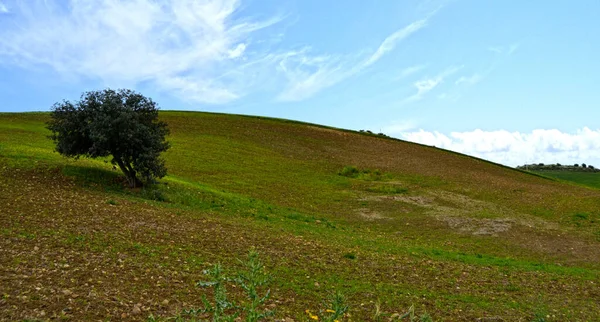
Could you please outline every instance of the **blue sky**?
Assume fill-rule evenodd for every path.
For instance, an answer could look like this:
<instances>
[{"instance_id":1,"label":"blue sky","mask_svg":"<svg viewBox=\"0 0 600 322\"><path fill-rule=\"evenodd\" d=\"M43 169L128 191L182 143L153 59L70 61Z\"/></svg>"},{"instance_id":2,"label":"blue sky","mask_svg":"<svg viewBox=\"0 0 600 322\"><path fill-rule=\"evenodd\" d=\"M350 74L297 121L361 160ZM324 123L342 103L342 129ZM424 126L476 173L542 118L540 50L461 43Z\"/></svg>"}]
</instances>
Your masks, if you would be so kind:
<instances>
[{"instance_id":1,"label":"blue sky","mask_svg":"<svg viewBox=\"0 0 600 322\"><path fill-rule=\"evenodd\" d=\"M76 100L84 90L129 87L155 99L164 110L197 110L281 117L358 130L366 129L404 139L458 151L512 166L532 162L586 163L600 166L600 59L600 1L485 1L471 0L427 1L197 0L77 0L0 0L0 111L11 112L49 110L52 104L63 99Z\"/></svg>"}]
</instances>

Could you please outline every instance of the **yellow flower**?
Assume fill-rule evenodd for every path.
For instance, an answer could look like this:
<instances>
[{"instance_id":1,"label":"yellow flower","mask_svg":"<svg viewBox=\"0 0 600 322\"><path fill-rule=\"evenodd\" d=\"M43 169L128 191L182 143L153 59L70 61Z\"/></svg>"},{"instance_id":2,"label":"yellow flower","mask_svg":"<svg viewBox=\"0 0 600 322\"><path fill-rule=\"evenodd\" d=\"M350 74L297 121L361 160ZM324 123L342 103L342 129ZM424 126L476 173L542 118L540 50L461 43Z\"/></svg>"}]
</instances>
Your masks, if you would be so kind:
<instances>
[{"instance_id":1,"label":"yellow flower","mask_svg":"<svg viewBox=\"0 0 600 322\"><path fill-rule=\"evenodd\" d=\"M319 320L319 317L315 315L314 315L310 312L311 311L307 309L307 310L304 311L310 316L308 317L314 320Z\"/></svg>"},{"instance_id":2,"label":"yellow flower","mask_svg":"<svg viewBox=\"0 0 600 322\"><path fill-rule=\"evenodd\" d=\"M335 313L335 311L330 309L327 309L326 312L331 313Z\"/></svg>"},{"instance_id":3,"label":"yellow flower","mask_svg":"<svg viewBox=\"0 0 600 322\"><path fill-rule=\"evenodd\" d=\"M340 322L340 321L336 319L336 320L333 321L335 322Z\"/></svg>"}]
</instances>

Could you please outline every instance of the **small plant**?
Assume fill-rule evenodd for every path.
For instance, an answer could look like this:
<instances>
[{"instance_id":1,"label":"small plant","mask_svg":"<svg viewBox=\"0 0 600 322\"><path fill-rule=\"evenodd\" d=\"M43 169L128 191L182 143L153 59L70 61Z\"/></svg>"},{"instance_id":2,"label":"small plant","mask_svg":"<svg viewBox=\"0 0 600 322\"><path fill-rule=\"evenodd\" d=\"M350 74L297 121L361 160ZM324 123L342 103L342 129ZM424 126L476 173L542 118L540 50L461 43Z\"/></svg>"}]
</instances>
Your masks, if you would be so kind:
<instances>
[{"instance_id":1,"label":"small plant","mask_svg":"<svg viewBox=\"0 0 600 322\"><path fill-rule=\"evenodd\" d=\"M329 308L325 310L323 320L329 322L339 321L344 315L348 310L348 306L346 303L346 298L340 291L331 294L329 304Z\"/></svg>"},{"instance_id":2,"label":"small plant","mask_svg":"<svg viewBox=\"0 0 600 322\"><path fill-rule=\"evenodd\" d=\"M378 181L384 179L384 174L378 169L373 170L369 169L359 169L354 166L346 166L337 173L341 176L369 181Z\"/></svg>"},{"instance_id":3,"label":"small plant","mask_svg":"<svg viewBox=\"0 0 600 322\"><path fill-rule=\"evenodd\" d=\"M211 302L204 293L202 297L203 308L183 310L178 316L172 319L176 321L199 321L198 318L204 318L207 316L212 316L212 322L225 321L240 321L241 316L245 316L245 321L250 322L254 322L264 320L275 313L269 310L261 310L260 308L270 296L270 289L261 295L260 289L264 288L271 280L271 276L265 273L263 263L260 261L258 253L254 250L250 250L247 262L243 263L246 269L239 272L236 277L232 278L226 276L221 265L217 264L203 272L209 277L208 281L201 281L196 284L201 288L213 288L213 299ZM226 283L238 284L245 292L248 301L240 305L229 299L227 294ZM158 321L153 316L149 316L149 321Z\"/></svg>"},{"instance_id":4,"label":"small plant","mask_svg":"<svg viewBox=\"0 0 600 322\"><path fill-rule=\"evenodd\" d=\"M350 177L355 178L360 173L359 169L354 166L345 166L338 174L342 176Z\"/></svg>"},{"instance_id":5,"label":"small plant","mask_svg":"<svg viewBox=\"0 0 600 322\"><path fill-rule=\"evenodd\" d=\"M228 299L225 283L229 282L232 280L223 275L223 271L220 264L215 264L213 268L209 269L204 272L211 280L204 282L198 282L197 286L205 288L212 287L214 294L214 305L207 299L206 295L203 295L202 300L204 307L203 309L192 309L183 312L184 315L192 316L196 316L200 314L207 313L212 314L213 318L212 321L234 321L240 314L239 307Z\"/></svg>"},{"instance_id":6,"label":"small plant","mask_svg":"<svg viewBox=\"0 0 600 322\"><path fill-rule=\"evenodd\" d=\"M111 199L109 199L106 203L110 205L116 205L118 204L115 200Z\"/></svg>"},{"instance_id":7,"label":"small plant","mask_svg":"<svg viewBox=\"0 0 600 322\"><path fill-rule=\"evenodd\" d=\"M246 268L238 273L233 279L225 275L220 263L203 272L208 276L208 281L197 282L197 286L204 288L212 288L212 301L204 294L201 299L203 307L195 309L185 309L176 316L164 319L158 318L151 315L146 320L150 322L167 321L185 322L194 321L232 322L236 321L256 322L266 320L274 315L273 311L260 309L270 297L270 290L262 291L273 278L265 272L263 264L255 250L250 250L247 261L242 263ZM325 308L317 311L305 310L309 321L341 322L345 318L350 318L349 309L346 298L343 293L336 291L330 295L324 306ZM389 314L382 311L378 301L373 316L373 321L381 321L386 316L388 321L433 322L432 318L426 313L419 316L415 315L414 305L404 314ZM238 304L228 298L226 284L236 284L245 292L247 301ZM348 253L343 256L350 259L356 258L354 254Z\"/></svg>"},{"instance_id":8,"label":"small plant","mask_svg":"<svg viewBox=\"0 0 600 322\"><path fill-rule=\"evenodd\" d=\"M312 311L307 309L305 312L308 316L310 320L330 322L339 322L344 316L348 310L348 306L346 303L346 299L344 295L340 292L335 292L330 295L328 304L326 304L326 309L321 311L317 314L313 314Z\"/></svg>"},{"instance_id":9,"label":"small plant","mask_svg":"<svg viewBox=\"0 0 600 322\"><path fill-rule=\"evenodd\" d=\"M243 308L246 312L246 321L251 322L258 321L273 315L273 311L263 311L259 310L259 307L264 304L266 300L270 297L270 290L266 291L265 295L259 295L259 288L266 286L271 280L271 276L265 273L263 263L260 261L258 253L254 250L250 250L248 256L248 260L245 264L246 270L239 273L235 281L246 293L250 302Z\"/></svg>"},{"instance_id":10,"label":"small plant","mask_svg":"<svg viewBox=\"0 0 600 322\"><path fill-rule=\"evenodd\" d=\"M433 322L433 320L429 314L425 313L419 316L416 315L414 305L411 305L411 306L407 312L401 315L392 315L392 321L400 321L406 319L411 322Z\"/></svg>"},{"instance_id":11,"label":"small plant","mask_svg":"<svg viewBox=\"0 0 600 322\"><path fill-rule=\"evenodd\" d=\"M343 255L343 257L349 259L353 260L356 259L356 255L352 253L347 253Z\"/></svg>"}]
</instances>

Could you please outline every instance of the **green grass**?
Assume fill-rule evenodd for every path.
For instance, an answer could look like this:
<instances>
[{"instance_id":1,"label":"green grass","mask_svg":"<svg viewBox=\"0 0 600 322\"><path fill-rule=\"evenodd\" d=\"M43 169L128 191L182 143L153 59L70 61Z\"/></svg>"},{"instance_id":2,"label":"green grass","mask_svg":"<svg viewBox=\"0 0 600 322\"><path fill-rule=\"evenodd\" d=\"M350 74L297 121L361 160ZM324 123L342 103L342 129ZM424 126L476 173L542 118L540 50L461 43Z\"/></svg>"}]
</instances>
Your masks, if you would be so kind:
<instances>
[{"instance_id":1,"label":"green grass","mask_svg":"<svg viewBox=\"0 0 600 322\"><path fill-rule=\"evenodd\" d=\"M593 188L600 189L600 173L596 172L582 172L570 171L548 170L542 171L535 171L535 173L554 178L586 186Z\"/></svg>"},{"instance_id":2,"label":"green grass","mask_svg":"<svg viewBox=\"0 0 600 322\"><path fill-rule=\"evenodd\" d=\"M256 248L273 278L272 298L265 304L281 318L307 319L306 309L316 313L333 291L345 292L353 321L371 320L379 302L383 312L403 313L414 304L417 312L429 312L435 320L470 320L495 316L508 320L522 318L531 320L541 311L560 320L592 320L600 314L598 286L600 279L600 191L527 174L466 156L396 140L285 120L208 113L164 112L160 116L171 126L172 149L165 154L169 175L152 188L132 190L123 187L121 174L104 160L68 160L55 153L44 126L48 113L0 114L0 217L0 265L3 276L14 276L0 285L0 294L7 295L0 306L0 315L12 320L45 319L54 316L73 320L144 319L151 313L157 318L175 316L182 308L197 307L204 291L194 287L205 271L219 262L235 271L241 264L236 260ZM231 298L242 301L244 295L232 288ZM132 307L140 302L143 314L132 314ZM41 302L48 303L42 315L39 309Z\"/></svg>"}]
</instances>

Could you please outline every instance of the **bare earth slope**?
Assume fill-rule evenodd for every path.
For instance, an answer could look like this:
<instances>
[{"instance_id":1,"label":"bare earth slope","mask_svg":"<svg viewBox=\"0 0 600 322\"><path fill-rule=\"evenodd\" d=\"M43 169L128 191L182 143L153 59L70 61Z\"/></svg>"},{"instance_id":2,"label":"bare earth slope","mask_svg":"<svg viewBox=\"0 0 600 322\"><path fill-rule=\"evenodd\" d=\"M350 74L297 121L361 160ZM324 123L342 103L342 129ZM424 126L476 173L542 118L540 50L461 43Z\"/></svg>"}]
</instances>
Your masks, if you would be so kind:
<instances>
[{"instance_id":1,"label":"bare earth slope","mask_svg":"<svg viewBox=\"0 0 600 322\"><path fill-rule=\"evenodd\" d=\"M517 322L543 316L547 320L596 320L600 315L600 190L565 184L447 151L387 138L290 121L210 113L162 112L161 116L171 127L172 149L165 155L169 174L154 191L131 191L120 186L119 173L103 160L67 160L54 153L44 126L48 113L0 114L0 320L67 318L73 320L144 319L149 315L171 317L183 308L198 307L203 290L193 285L203 278L202 271L218 261L234 269L249 248L257 248L274 277L269 305L279 318L307 319L304 309L318 310L332 289L347 293L353 321L371 320L378 301L385 312L402 312L414 304L418 313L427 312L436 320L468 320L483 318Z\"/></svg>"}]
</instances>

